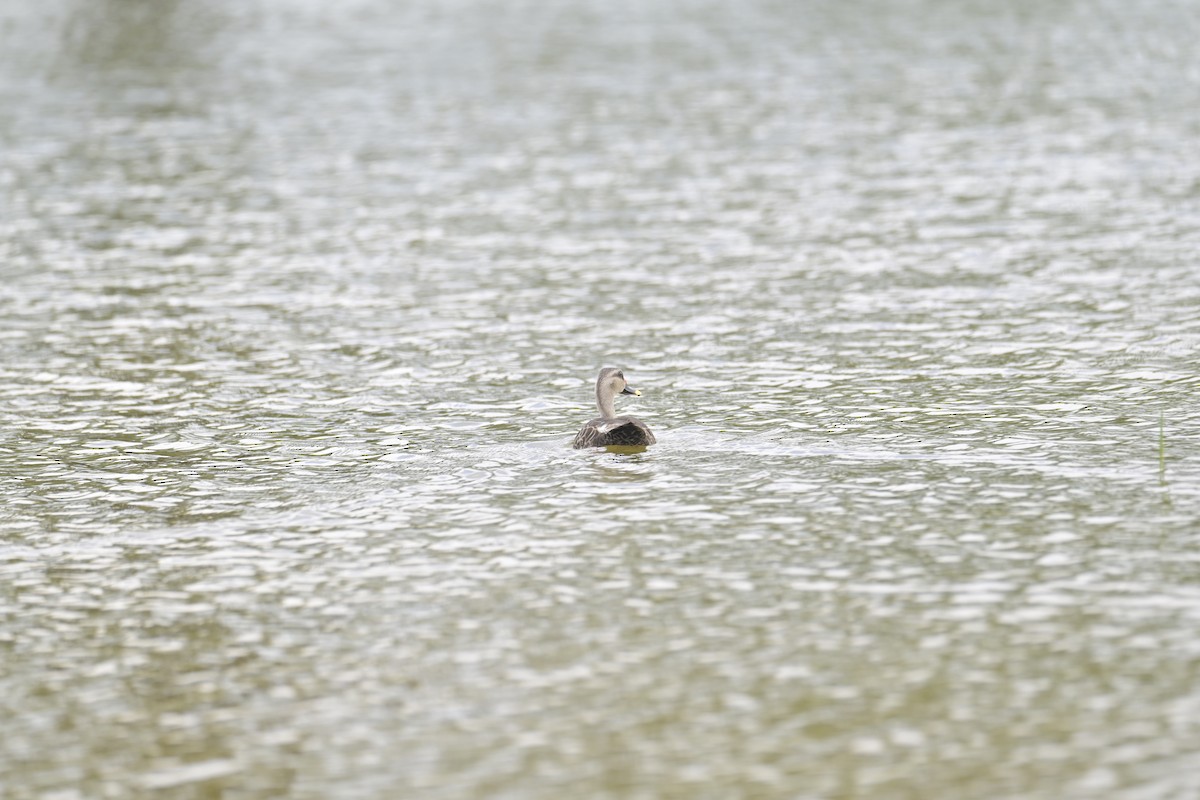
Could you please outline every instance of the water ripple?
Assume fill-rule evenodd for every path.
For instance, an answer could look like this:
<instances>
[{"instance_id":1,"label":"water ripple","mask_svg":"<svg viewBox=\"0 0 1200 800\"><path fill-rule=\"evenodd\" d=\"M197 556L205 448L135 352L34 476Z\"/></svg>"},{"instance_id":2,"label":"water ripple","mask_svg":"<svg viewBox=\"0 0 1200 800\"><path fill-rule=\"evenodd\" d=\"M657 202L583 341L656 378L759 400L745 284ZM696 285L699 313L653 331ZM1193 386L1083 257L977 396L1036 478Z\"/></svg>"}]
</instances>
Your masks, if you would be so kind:
<instances>
[{"instance_id":1,"label":"water ripple","mask_svg":"<svg viewBox=\"0 0 1200 800\"><path fill-rule=\"evenodd\" d=\"M0 715L0 780L17 799L152 795L634 797L1182 797L1196 795L1197 556L1197 246L1194 24L1169 3L1021 9L903 5L793 9L754 0L731 12L703 3L431 4L133 4L61 0L0 11L1 304L7 324L0 334ZM639 455L570 449L573 432L594 413L591 384L598 367L617 364L645 394L620 405L652 426L660 443Z\"/></svg>"}]
</instances>

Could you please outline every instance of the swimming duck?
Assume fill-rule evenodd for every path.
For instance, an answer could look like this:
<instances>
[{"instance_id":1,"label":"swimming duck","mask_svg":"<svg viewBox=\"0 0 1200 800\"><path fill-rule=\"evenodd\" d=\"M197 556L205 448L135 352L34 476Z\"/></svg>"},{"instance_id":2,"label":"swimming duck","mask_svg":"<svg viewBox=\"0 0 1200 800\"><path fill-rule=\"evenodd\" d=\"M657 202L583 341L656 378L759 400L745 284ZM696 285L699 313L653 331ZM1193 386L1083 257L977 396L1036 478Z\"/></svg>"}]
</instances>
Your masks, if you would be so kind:
<instances>
[{"instance_id":1,"label":"swimming duck","mask_svg":"<svg viewBox=\"0 0 1200 800\"><path fill-rule=\"evenodd\" d=\"M656 443L654 435L643 422L632 416L615 417L614 398L617 393L641 396L641 392L629 386L621 370L616 368L605 368L600 371L596 386L597 403L601 416L588 422L579 432L572 443L575 449L604 446L645 446Z\"/></svg>"}]
</instances>

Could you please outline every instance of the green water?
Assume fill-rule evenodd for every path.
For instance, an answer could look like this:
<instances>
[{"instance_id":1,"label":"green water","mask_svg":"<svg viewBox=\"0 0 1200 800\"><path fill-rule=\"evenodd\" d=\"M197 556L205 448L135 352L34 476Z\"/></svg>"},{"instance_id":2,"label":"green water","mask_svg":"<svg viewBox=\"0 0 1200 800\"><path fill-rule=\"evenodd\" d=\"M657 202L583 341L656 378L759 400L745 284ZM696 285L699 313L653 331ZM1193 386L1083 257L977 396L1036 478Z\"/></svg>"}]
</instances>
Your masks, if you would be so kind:
<instances>
[{"instance_id":1,"label":"green water","mask_svg":"<svg viewBox=\"0 0 1200 800\"><path fill-rule=\"evenodd\" d=\"M0 795L17 800L116 798L1022 798L1187 798L1200 794L1200 450L1197 355L1200 338L1200 20L1185 4L869 2L412 2L9 0L0 16ZM594 415L592 381L603 365L620 366L645 396L617 401L652 427L659 443L640 455L571 450L575 430Z\"/></svg>"}]
</instances>

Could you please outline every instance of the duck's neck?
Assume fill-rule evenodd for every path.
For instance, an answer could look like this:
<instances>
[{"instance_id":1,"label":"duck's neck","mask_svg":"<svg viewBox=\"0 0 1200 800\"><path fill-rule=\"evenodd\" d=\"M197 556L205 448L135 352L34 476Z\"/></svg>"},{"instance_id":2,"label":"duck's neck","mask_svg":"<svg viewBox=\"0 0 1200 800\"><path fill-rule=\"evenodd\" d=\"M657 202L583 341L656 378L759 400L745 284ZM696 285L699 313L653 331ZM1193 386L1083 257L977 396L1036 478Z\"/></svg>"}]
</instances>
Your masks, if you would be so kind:
<instances>
[{"instance_id":1,"label":"duck's neck","mask_svg":"<svg viewBox=\"0 0 1200 800\"><path fill-rule=\"evenodd\" d=\"M614 397L611 388L602 383L598 383L596 390L597 404L602 418L607 419L612 419L616 416L614 406Z\"/></svg>"}]
</instances>

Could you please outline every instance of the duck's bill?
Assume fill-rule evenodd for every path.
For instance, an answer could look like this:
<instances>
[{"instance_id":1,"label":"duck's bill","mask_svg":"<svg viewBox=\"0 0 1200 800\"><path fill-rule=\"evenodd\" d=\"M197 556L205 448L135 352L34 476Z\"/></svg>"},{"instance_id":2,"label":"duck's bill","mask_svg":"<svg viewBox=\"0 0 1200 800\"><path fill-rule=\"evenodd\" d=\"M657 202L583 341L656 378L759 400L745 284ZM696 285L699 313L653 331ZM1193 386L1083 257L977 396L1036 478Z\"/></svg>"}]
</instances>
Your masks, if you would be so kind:
<instances>
[{"instance_id":1,"label":"duck's bill","mask_svg":"<svg viewBox=\"0 0 1200 800\"><path fill-rule=\"evenodd\" d=\"M629 386L626 386L621 393L626 394L637 396L641 397L642 393L639 389L635 389Z\"/></svg>"}]
</instances>

